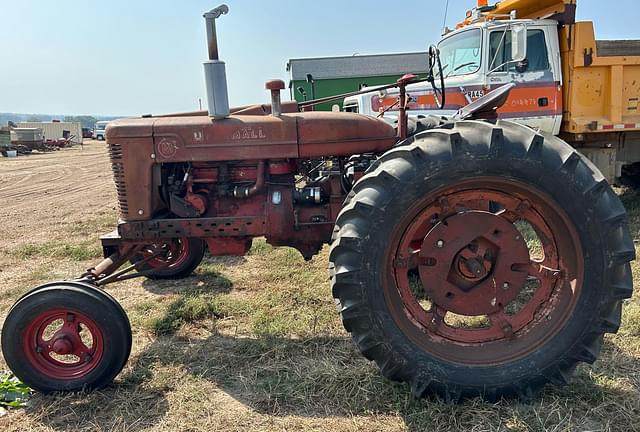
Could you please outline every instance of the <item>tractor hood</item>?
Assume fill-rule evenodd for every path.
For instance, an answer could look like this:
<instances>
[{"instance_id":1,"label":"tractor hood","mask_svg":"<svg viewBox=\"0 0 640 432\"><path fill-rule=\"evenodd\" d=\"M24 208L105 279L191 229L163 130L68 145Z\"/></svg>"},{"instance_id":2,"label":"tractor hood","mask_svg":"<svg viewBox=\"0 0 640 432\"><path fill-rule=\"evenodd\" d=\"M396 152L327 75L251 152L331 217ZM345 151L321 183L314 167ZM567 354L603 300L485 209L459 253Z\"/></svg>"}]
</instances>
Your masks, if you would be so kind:
<instances>
[{"instance_id":1,"label":"tractor hood","mask_svg":"<svg viewBox=\"0 0 640 432\"><path fill-rule=\"evenodd\" d=\"M219 121L203 115L183 117L155 117L117 120L109 124L106 134L109 142L125 145L129 142L134 145L142 138L153 138L155 152L154 157L157 162L252 160L261 159L288 159L330 156L345 156L361 153L382 152L393 146L396 141L395 129L385 121L362 115L350 113L315 112L288 113L277 117L266 115L232 115Z\"/></svg>"}]
</instances>

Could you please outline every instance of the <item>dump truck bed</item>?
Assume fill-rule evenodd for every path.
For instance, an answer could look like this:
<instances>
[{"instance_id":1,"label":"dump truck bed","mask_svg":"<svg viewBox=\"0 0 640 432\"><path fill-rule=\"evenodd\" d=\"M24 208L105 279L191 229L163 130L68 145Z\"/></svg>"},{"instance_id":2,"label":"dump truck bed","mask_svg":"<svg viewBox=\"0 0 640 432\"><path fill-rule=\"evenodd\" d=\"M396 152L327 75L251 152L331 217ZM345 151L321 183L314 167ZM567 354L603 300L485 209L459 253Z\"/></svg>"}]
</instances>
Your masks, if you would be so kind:
<instances>
[{"instance_id":1,"label":"dump truck bed","mask_svg":"<svg viewBox=\"0 0 640 432\"><path fill-rule=\"evenodd\" d=\"M574 24L562 27L560 36L562 63L564 80L563 91L564 109L562 131L571 134L593 133L626 130L640 130L640 40L624 40L596 41L592 22L578 22Z\"/></svg>"},{"instance_id":2,"label":"dump truck bed","mask_svg":"<svg viewBox=\"0 0 640 432\"><path fill-rule=\"evenodd\" d=\"M598 57L634 56L640 56L640 40L596 40L596 52Z\"/></svg>"}]
</instances>

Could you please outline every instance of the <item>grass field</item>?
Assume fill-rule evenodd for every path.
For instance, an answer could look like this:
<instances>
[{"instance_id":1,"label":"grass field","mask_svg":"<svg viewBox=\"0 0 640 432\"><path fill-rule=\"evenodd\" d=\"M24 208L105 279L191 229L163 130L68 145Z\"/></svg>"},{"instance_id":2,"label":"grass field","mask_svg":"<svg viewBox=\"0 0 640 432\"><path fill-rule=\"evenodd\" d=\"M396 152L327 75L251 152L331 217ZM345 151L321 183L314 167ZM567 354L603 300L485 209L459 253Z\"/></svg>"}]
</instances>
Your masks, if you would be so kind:
<instances>
[{"instance_id":1,"label":"grass field","mask_svg":"<svg viewBox=\"0 0 640 432\"><path fill-rule=\"evenodd\" d=\"M131 320L135 340L130 360L112 387L88 394L34 395L27 409L12 410L0 420L0 430L159 431L298 431L302 430L343 431L635 431L640 430L640 294L626 303L623 325L619 335L608 336L600 359L594 366L580 366L569 387L547 387L539 399L529 404L507 401L492 404L476 399L452 406L435 399L415 401L406 386L387 382L373 365L361 357L341 325L330 291L327 272L327 249L308 263L292 248L274 248L258 239L247 256L238 258L207 258L193 277L177 282L130 281L114 285L108 289L125 307ZM99 257L98 235L111 230L116 221L115 198L103 146L92 142L82 151L74 149L56 154L23 158L21 170L0 159L0 181L12 181L24 194L0 186L0 323L15 298L32 286L54 279L75 277ZM630 213L634 239L640 238L640 194L626 190L619 191ZM20 177L38 171L36 164L45 162L50 171L37 172L46 194ZM92 167L85 173L70 169L81 162ZM45 185L47 178L64 183L64 189ZM640 270L634 262L636 287ZM69 177L56 177L67 170Z\"/></svg>"}]
</instances>

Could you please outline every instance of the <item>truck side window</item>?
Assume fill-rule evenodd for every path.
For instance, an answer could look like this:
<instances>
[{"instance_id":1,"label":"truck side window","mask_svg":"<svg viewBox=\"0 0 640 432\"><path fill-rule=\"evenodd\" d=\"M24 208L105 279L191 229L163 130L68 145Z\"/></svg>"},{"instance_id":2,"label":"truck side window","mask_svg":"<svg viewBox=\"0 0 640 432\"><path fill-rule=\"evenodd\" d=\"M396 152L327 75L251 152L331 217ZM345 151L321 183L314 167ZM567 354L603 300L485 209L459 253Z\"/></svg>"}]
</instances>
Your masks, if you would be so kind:
<instances>
[{"instance_id":1,"label":"truck side window","mask_svg":"<svg viewBox=\"0 0 640 432\"><path fill-rule=\"evenodd\" d=\"M497 31L491 32L489 40L489 59L490 63L489 70L493 70L499 66L503 65L495 71L503 72L516 72L516 64L507 64L511 59L511 33L509 29L508 31ZM544 32L538 29L533 29L527 31L527 71L542 71L550 69L548 54Z\"/></svg>"}]
</instances>

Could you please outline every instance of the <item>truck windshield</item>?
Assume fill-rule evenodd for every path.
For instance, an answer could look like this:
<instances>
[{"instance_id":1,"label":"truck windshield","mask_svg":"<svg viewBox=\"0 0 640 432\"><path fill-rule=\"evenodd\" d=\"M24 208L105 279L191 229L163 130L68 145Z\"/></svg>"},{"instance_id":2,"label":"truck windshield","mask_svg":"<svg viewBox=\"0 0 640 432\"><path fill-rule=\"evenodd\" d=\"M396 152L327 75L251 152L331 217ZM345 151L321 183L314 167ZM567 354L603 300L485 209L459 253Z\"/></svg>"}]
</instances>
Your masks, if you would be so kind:
<instances>
[{"instance_id":1,"label":"truck windshield","mask_svg":"<svg viewBox=\"0 0 640 432\"><path fill-rule=\"evenodd\" d=\"M481 56L481 33L480 29L471 29L449 37L441 41L438 46L439 47L443 73L445 77L464 75L477 72L480 67Z\"/></svg>"}]
</instances>

